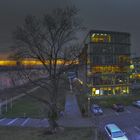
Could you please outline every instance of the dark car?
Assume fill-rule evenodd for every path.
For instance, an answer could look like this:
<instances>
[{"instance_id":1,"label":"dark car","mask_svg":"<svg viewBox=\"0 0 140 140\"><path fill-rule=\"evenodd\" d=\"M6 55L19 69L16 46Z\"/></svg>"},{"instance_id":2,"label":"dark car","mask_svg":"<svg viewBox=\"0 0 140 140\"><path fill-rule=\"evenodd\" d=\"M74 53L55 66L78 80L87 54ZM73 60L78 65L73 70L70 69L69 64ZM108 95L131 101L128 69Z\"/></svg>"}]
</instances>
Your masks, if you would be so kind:
<instances>
[{"instance_id":1,"label":"dark car","mask_svg":"<svg viewBox=\"0 0 140 140\"><path fill-rule=\"evenodd\" d=\"M113 103L112 108L118 112L120 112L124 111L124 105L120 103L116 103L118 104L114 104Z\"/></svg>"},{"instance_id":2,"label":"dark car","mask_svg":"<svg viewBox=\"0 0 140 140\"><path fill-rule=\"evenodd\" d=\"M103 111L100 106L96 104L92 104L91 108L91 112L95 115L102 115L103 113Z\"/></svg>"}]
</instances>

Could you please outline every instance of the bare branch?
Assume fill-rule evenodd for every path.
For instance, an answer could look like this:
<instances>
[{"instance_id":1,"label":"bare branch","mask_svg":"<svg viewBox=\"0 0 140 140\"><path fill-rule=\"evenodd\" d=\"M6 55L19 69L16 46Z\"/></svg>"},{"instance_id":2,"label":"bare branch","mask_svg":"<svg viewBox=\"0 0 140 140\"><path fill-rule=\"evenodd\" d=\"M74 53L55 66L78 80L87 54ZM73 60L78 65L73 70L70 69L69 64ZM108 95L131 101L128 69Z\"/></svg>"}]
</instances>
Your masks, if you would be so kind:
<instances>
[{"instance_id":1,"label":"bare branch","mask_svg":"<svg viewBox=\"0 0 140 140\"><path fill-rule=\"evenodd\" d=\"M30 72L29 67L36 69L37 66L33 65L25 67L23 67L22 75L28 79L32 83L41 87L41 88L45 88L48 99L43 99L34 94L30 95L39 100L49 105L53 109L57 108L58 98L59 98L58 91L61 86L59 85L63 74L65 72L76 66L76 62L78 58L79 54L79 48L76 43L77 39L76 36L76 32L82 28L81 24L77 16L78 10L74 7L67 7L63 9L60 8L56 9L50 13L44 15L43 19L39 19L34 16L26 16L23 26L17 27L14 33L14 40L15 42L14 47L15 59L22 63L23 60L28 59L36 61L42 64L37 67L42 68L45 71L46 79L40 77L41 70L36 70L38 74L38 81L31 78L29 73L33 73L32 68Z\"/></svg>"}]
</instances>

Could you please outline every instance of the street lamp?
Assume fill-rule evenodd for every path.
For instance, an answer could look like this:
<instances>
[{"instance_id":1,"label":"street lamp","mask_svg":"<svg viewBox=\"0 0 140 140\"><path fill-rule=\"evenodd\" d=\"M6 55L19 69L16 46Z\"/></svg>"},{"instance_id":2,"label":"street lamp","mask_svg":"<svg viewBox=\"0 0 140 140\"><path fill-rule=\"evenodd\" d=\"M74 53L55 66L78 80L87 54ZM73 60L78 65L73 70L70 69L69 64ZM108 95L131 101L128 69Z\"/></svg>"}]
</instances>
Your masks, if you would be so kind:
<instances>
[{"instance_id":1,"label":"street lamp","mask_svg":"<svg viewBox=\"0 0 140 140\"><path fill-rule=\"evenodd\" d=\"M88 98L88 116L90 116L90 95Z\"/></svg>"},{"instance_id":2,"label":"street lamp","mask_svg":"<svg viewBox=\"0 0 140 140\"><path fill-rule=\"evenodd\" d=\"M71 93L73 91L72 84L72 80L73 79L69 78L70 89Z\"/></svg>"}]
</instances>

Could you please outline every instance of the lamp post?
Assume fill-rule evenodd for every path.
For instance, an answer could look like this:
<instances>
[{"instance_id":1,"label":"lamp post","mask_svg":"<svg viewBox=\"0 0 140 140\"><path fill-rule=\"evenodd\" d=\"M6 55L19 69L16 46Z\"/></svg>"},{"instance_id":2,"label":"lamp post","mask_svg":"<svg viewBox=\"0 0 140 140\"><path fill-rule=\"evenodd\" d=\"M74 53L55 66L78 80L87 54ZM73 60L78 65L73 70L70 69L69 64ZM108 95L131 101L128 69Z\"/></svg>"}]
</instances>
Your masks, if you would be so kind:
<instances>
[{"instance_id":1,"label":"lamp post","mask_svg":"<svg viewBox=\"0 0 140 140\"><path fill-rule=\"evenodd\" d=\"M1 105L2 100L0 98L0 115L2 115L2 103Z\"/></svg>"},{"instance_id":2,"label":"lamp post","mask_svg":"<svg viewBox=\"0 0 140 140\"><path fill-rule=\"evenodd\" d=\"M90 116L90 95L88 98L88 116Z\"/></svg>"},{"instance_id":3,"label":"lamp post","mask_svg":"<svg viewBox=\"0 0 140 140\"><path fill-rule=\"evenodd\" d=\"M7 96L6 98L6 109L5 109L7 113L8 109L8 105Z\"/></svg>"},{"instance_id":4,"label":"lamp post","mask_svg":"<svg viewBox=\"0 0 140 140\"><path fill-rule=\"evenodd\" d=\"M72 93L73 91L72 84L72 80L73 79L69 78L70 90Z\"/></svg>"}]
</instances>

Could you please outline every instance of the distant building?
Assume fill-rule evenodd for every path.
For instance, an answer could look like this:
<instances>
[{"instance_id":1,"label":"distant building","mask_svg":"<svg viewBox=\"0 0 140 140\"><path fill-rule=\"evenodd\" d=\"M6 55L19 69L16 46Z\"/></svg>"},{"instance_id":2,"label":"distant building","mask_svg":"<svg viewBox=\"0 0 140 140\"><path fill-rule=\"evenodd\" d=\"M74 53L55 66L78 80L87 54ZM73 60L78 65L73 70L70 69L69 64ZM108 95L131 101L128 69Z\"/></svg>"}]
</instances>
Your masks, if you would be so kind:
<instances>
[{"instance_id":1,"label":"distant building","mask_svg":"<svg viewBox=\"0 0 140 140\"><path fill-rule=\"evenodd\" d=\"M92 95L99 95L118 94L129 93L130 81L129 82L130 68L130 35L129 33L119 32L109 31L94 30L90 31L86 37L84 42L84 46L79 58L80 64L81 66L79 70L79 78L83 79L91 89L92 91Z\"/></svg>"},{"instance_id":2,"label":"distant building","mask_svg":"<svg viewBox=\"0 0 140 140\"><path fill-rule=\"evenodd\" d=\"M131 81L132 84L139 84L138 88L139 87L140 89L140 57L135 57L131 59L131 63L130 67L131 69L131 73L130 77ZM137 87L136 85L134 86Z\"/></svg>"}]
</instances>

